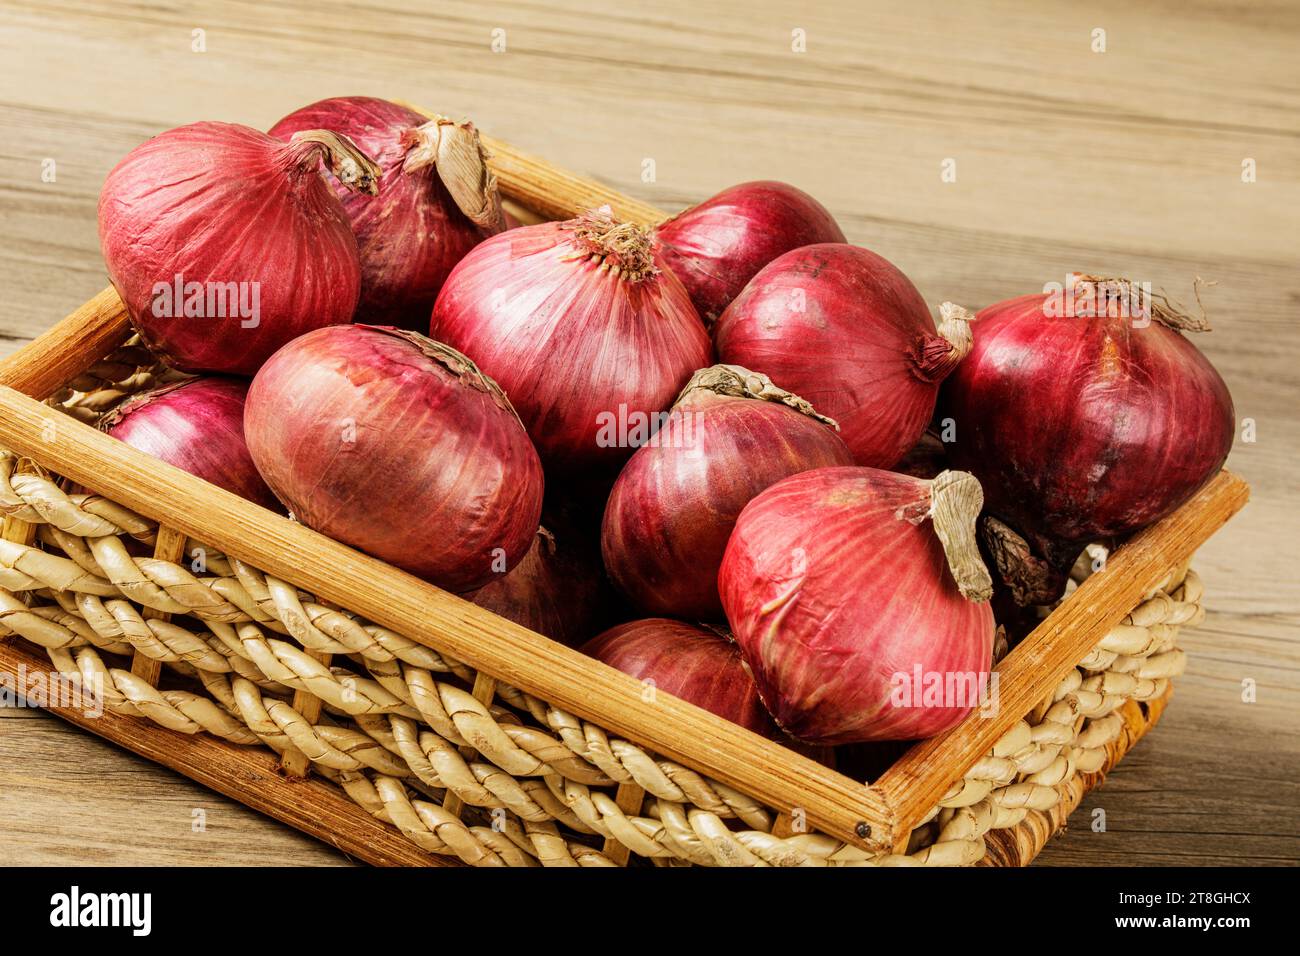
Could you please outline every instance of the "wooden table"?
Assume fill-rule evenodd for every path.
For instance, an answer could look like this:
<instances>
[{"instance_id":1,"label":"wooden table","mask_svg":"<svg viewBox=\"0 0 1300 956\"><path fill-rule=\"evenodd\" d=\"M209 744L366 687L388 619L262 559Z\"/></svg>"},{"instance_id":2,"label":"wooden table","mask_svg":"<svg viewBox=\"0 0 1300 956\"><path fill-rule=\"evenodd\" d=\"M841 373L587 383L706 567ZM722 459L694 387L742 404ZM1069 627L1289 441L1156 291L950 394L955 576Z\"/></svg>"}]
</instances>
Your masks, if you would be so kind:
<instances>
[{"instance_id":1,"label":"wooden table","mask_svg":"<svg viewBox=\"0 0 1300 956\"><path fill-rule=\"evenodd\" d=\"M973 307L1039 288L1072 270L1133 276L1189 301L1194 275L1219 282L1204 297L1216 331L1197 340L1230 382L1240 417L1254 419L1258 441L1237 443L1230 464L1254 485L1254 502L1199 555L1212 612L1204 625L1183 637L1192 661L1164 720L1072 818L1072 829L1039 857L1048 864L1273 864L1300 861L1300 658L1296 641L1300 579L1297 383L1300 364L1300 90L1295 66L1300 10L1295 4L1090 3L823 3L661 0L645 6L454 2L367 5L330 0L173 5L7 1L0 4L0 245L0 354L7 354L106 285L94 226L97 192L110 166L146 136L200 118L262 126L319 97L356 93L387 96L473 117L485 131L673 210L747 178L782 178L809 189L832 209L851 238L898 263L932 303L950 299ZM36 711L0 710L0 863L345 863L338 853ZM1256 685L1256 702L1243 703L1243 681Z\"/></svg>"}]
</instances>

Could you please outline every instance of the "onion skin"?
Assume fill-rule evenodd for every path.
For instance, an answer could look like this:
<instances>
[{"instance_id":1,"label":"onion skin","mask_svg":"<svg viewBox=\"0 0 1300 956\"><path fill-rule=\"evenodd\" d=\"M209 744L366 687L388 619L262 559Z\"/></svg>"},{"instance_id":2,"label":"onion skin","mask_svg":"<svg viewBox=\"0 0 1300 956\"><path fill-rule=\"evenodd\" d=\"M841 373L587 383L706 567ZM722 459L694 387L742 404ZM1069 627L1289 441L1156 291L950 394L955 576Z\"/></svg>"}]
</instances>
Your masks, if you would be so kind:
<instances>
[{"instance_id":1,"label":"onion skin","mask_svg":"<svg viewBox=\"0 0 1300 956\"><path fill-rule=\"evenodd\" d=\"M785 477L817 467L853 464L853 457L830 423L782 402L755 397L770 381L745 369L717 366L697 374L676 404L657 440L638 449L623 469L607 502L602 529L602 552L607 570L618 587L648 613L697 620L722 620L723 613L715 582L727 541L743 507L762 490ZM702 383L709 374L721 376L722 388ZM744 394L746 381L758 383Z\"/></svg>"},{"instance_id":2,"label":"onion skin","mask_svg":"<svg viewBox=\"0 0 1300 956\"><path fill-rule=\"evenodd\" d=\"M1094 540L1127 534L1170 514L1218 472L1231 449L1236 415L1226 386L1216 370L1184 335L1154 320L1145 329L1115 315L1046 317L1047 296L1033 293L993 305L979 312L971 353L944 386L941 412L955 421L955 439L948 451L954 466L975 473L986 491L988 513L1009 524L1060 577L1051 588L1058 596L1066 572L1084 545ZM1050 599L1052 594L1037 594L1034 601Z\"/></svg>"},{"instance_id":3,"label":"onion skin","mask_svg":"<svg viewBox=\"0 0 1300 956\"><path fill-rule=\"evenodd\" d=\"M584 547L577 535L565 528L562 536L541 527L524 558L512 569L466 597L475 604L563 644L576 648L608 620L607 586L595 551Z\"/></svg>"},{"instance_id":4,"label":"onion skin","mask_svg":"<svg viewBox=\"0 0 1300 956\"><path fill-rule=\"evenodd\" d=\"M267 483L301 523L447 589L461 593L482 586L523 559L537 531L543 493L541 464L504 395L465 358L414 333L354 324L321 329L301 337L277 352L261 369L250 387L244 421L249 451Z\"/></svg>"},{"instance_id":5,"label":"onion skin","mask_svg":"<svg viewBox=\"0 0 1300 956\"><path fill-rule=\"evenodd\" d=\"M589 470L614 472L633 451L609 423L625 416L654 414L665 410L695 370L712 363L709 338L680 282L655 257L648 236L631 224L619 224L599 210L565 223L543 223L509 230L480 244L458 264L437 298L429 334L470 356L503 387L516 407L547 468L569 475Z\"/></svg>"},{"instance_id":6,"label":"onion skin","mask_svg":"<svg viewBox=\"0 0 1300 956\"><path fill-rule=\"evenodd\" d=\"M284 510L259 475L245 441L243 421L248 385L243 381L227 378L207 377L165 386L137 396L115 409L101 421L100 427L115 439L275 512Z\"/></svg>"},{"instance_id":7,"label":"onion skin","mask_svg":"<svg viewBox=\"0 0 1300 956\"><path fill-rule=\"evenodd\" d=\"M655 230L666 263L684 283L703 321L712 323L760 269L784 253L806 245L822 243L846 243L846 237L828 210L811 196L793 186L777 181L754 181L733 186L669 219Z\"/></svg>"},{"instance_id":8,"label":"onion skin","mask_svg":"<svg viewBox=\"0 0 1300 956\"><path fill-rule=\"evenodd\" d=\"M868 250L841 244L818 244L790 251L763 268L725 310L714 329L719 361L766 373L781 387L798 394L840 424L840 434L861 466L892 467L921 437L934 411L940 382L957 365L969 344L961 309L945 319L944 336L939 333L919 292L895 266Z\"/></svg>"},{"instance_id":9,"label":"onion skin","mask_svg":"<svg viewBox=\"0 0 1300 956\"><path fill-rule=\"evenodd\" d=\"M782 480L756 497L742 512L728 545L719 575L719 590L731 629L754 676L761 697L783 730L808 743L837 744L929 737L954 727L971 709L946 699L943 706L894 706L894 674L912 675L918 665L924 674L986 674L990 669L995 626L987 599L990 589L986 571L969 601L958 588L934 520L927 517L935 483L865 467L816 469ZM974 520L979 508L978 495L967 503L968 549L974 552Z\"/></svg>"},{"instance_id":10,"label":"onion skin","mask_svg":"<svg viewBox=\"0 0 1300 956\"><path fill-rule=\"evenodd\" d=\"M325 128L346 134L382 169L376 197L358 193L337 182L334 187L357 239L361 270L361 290L355 321L424 331L436 296L454 266L483 238L505 227L501 217L480 226L460 210L434 165L403 168L421 131L430 118L409 108L382 99L356 96L326 99L297 110L276 123L268 134L285 142L297 131ZM492 189L500 217L499 200Z\"/></svg>"},{"instance_id":11,"label":"onion skin","mask_svg":"<svg viewBox=\"0 0 1300 956\"><path fill-rule=\"evenodd\" d=\"M610 629L582 646L582 652L643 681L653 681L655 689L675 696L761 735L773 737L777 732L755 689L754 681L734 644L716 632L679 621L662 618L650 618L629 622Z\"/></svg>"},{"instance_id":12,"label":"onion skin","mask_svg":"<svg viewBox=\"0 0 1300 956\"><path fill-rule=\"evenodd\" d=\"M340 203L316 171L325 148L318 142L282 143L257 130L234 124L203 122L167 131L134 148L107 176L98 206L100 244L111 279L146 345L178 369L250 376L279 346L312 329L351 321L359 297L360 269L356 242ZM180 303L154 305L159 286L173 286L177 275L205 290L229 283L243 284L248 317L228 306L226 316L184 317ZM359 153L359 188L373 188L372 169Z\"/></svg>"}]
</instances>

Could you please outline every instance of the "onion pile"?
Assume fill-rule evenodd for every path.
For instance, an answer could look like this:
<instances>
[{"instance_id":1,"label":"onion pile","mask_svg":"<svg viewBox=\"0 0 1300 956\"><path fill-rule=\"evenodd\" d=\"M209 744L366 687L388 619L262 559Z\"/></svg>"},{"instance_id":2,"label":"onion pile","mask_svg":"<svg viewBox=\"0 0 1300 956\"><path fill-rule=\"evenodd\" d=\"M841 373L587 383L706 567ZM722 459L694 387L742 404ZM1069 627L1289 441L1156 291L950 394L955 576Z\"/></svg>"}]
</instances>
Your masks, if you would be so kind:
<instances>
[{"instance_id":1,"label":"onion pile","mask_svg":"<svg viewBox=\"0 0 1300 956\"><path fill-rule=\"evenodd\" d=\"M723 313L714 331L720 361L764 372L779 386L799 394L840 425L841 435L861 466L892 467L919 440L934 411L940 383L956 367L970 347L969 312L945 302L938 330L919 292L900 271L883 258L867 250L843 244L820 244L789 251L762 269Z\"/></svg>"},{"instance_id":2,"label":"onion pile","mask_svg":"<svg viewBox=\"0 0 1300 956\"><path fill-rule=\"evenodd\" d=\"M629 622L606 631L583 646L582 652L643 681L655 690L671 694L757 733L773 737L775 729L755 690L754 680L735 645L714 631L669 619L653 618Z\"/></svg>"},{"instance_id":3,"label":"onion pile","mask_svg":"<svg viewBox=\"0 0 1300 956\"><path fill-rule=\"evenodd\" d=\"M347 188L374 194L380 170L345 137L320 129L298 132L288 144L240 124L202 122L167 131L137 147L108 174L98 206L100 244L110 277L146 345L181 370L251 375L279 346L312 329L352 321L362 279L356 241L341 204L317 172L322 160Z\"/></svg>"},{"instance_id":4,"label":"onion pile","mask_svg":"<svg viewBox=\"0 0 1300 956\"><path fill-rule=\"evenodd\" d=\"M248 396L244 423L249 450L266 482L300 522L447 589L460 592L478 588L517 565L532 545L539 523L543 492L541 465L504 393L464 355L412 332L352 324L321 329L298 338L271 357L254 378Z\"/></svg>"},{"instance_id":5,"label":"onion pile","mask_svg":"<svg viewBox=\"0 0 1300 956\"><path fill-rule=\"evenodd\" d=\"M728 189L650 230L597 208L566 221L523 225L505 215L475 129L370 97L339 97L298 109L264 134L243 126L204 122L166 132L134 150L108 176L99 205L100 239L110 274L144 343L177 369L253 377L251 385L214 375L155 390L107 415L101 426L133 446L294 519L750 730L799 748L853 747L848 758L874 775L903 742L946 732L987 700L997 620L1013 640L1060 590L1083 545L1128 534L1171 513L1219 470L1233 442L1234 406L1221 378L1183 334L1198 324L1159 296L1133 319L1133 284L1078 275L1064 296L1026 295L971 313L944 302L937 323L914 284L882 256L848 244L831 214L807 194L779 182L749 182ZM982 552L1000 572L997 600Z\"/></svg>"},{"instance_id":6,"label":"onion pile","mask_svg":"<svg viewBox=\"0 0 1300 956\"><path fill-rule=\"evenodd\" d=\"M295 134L314 129L329 129L346 135L380 167L377 196L359 193L338 182L335 188L357 239L361 271L361 289L356 321L424 331L437 293L455 265L484 237L506 228L494 177L485 165L485 155L473 125L438 117L431 119L404 106L371 97L337 97L318 102L293 112L271 127L270 136L287 141Z\"/></svg>"},{"instance_id":7,"label":"onion pile","mask_svg":"<svg viewBox=\"0 0 1300 956\"><path fill-rule=\"evenodd\" d=\"M782 182L759 181L735 185L665 221L655 231L664 261L682 281L703 321L711 324L761 268L784 253L809 244L846 242L845 236L827 209L805 192Z\"/></svg>"},{"instance_id":8,"label":"onion pile","mask_svg":"<svg viewBox=\"0 0 1300 956\"><path fill-rule=\"evenodd\" d=\"M133 447L262 506L279 511L281 507L261 477L254 464L245 441L243 422L248 385L240 380L216 377L208 377L170 384L136 396L109 413L98 423L103 430Z\"/></svg>"},{"instance_id":9,"label":"onion pile","mask_svg":"<svg viewBox=\"0 0 1300 956\"><path fill-rule=\"evenodd\" d=\"M991 581L978 553L974 524L983 502L979 483L968 474L948 471L929 481L869 468L845 467L815 469L780 481L755 498L741 514L728 544L719 575L719 588L727 618L765 704L783 730L807 743L836 744L929 737L955 726L979 701L980 689L990 670L995 626L989 604Z\"/></svg>"},{"instance_id":10,"label":"onion pile","mask_svg":"<svg viewBox=\"0 0 1300 956\"><path fill-rule=\"evenodd\" d=\"M436 301L429 335L468 354L507 391L547 467L567 474L587 469L614 470L645 438L694 371L711 363L710 339L679 280L657 262L649 232L634 224L617 222L605 208L562 223L546 223L512 229L480 244L456 267Z\"/></svg>"},{"instance_id":11,"label":"onion pile","mask_svg":"<svg viewBox=\"0 0 1300 956\"><path fill-rule=\"evenodd\" d=\"M609 497L603 521L602 548L605 564L616 584L646 612L698 620L718 620L723 615L715 581L727 540L742 508L762 490L781 479L812 468L852 464L852 456L834 430L834 422L817 414L807 402L774 386L768 377L738 367L719 365L697 372L674 404L664 427L634 454L620 474Z\"/></svg>"},{"instance_id":12,"label":"onion pile","mask_svg":"<svg viewBox=\"0 0 1300 956\"><path fill-rule=\"evenodd\" d=\"M1127 534L1163 517L1187 500L1220 469L1233 443L1235 415L1231 398L1218 372L1181 332L1199 324L1161 300L1147 303L1150 315L1136 315L1134 288L1125 281L1079 277L1072 296L1027 295L993 305L979 312L972 351L944 387L943 414L954 419L956 440L949 450L954 466L974 472L985 487L991 521L985 523L986 539L1002 573L1021 603L1048 603L1060 596L1070 565L1089 541Z\"/></svg>"}]
</instances>

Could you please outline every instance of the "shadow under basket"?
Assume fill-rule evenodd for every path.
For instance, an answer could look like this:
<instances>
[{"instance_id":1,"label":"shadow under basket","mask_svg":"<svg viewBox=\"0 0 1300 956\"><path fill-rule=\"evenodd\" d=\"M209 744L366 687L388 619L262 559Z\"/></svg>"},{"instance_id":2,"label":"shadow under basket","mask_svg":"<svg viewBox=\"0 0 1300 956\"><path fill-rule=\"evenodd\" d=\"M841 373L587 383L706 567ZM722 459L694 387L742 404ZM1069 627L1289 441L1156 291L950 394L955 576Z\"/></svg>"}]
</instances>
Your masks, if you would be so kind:
<instances>
[{"instance_id":1,"label":"shadow under basket","mask_svg":"<svg viewBox=\"0 0 1300 956\"><path fill-rule=\"evenodd\" d=\"M868 785L663 693L646 702L641 682L152 458L94 429L100 415L171 374L135 343L120 298L108 289L0 366L0 592L0 682L65 719L375 865L1025 865L1161 714L1185 661L1177 633L1202 619L1200 579L1187 566L1193 552L1246 502L1246 483L1224 471L1175 513L1125 542L998 665L998 706L912 748ZM561 218L608 203L619 217L653 225L662 212L489 140L493 166L507 200L541 218Z\"/></svg>"}]
</instances>

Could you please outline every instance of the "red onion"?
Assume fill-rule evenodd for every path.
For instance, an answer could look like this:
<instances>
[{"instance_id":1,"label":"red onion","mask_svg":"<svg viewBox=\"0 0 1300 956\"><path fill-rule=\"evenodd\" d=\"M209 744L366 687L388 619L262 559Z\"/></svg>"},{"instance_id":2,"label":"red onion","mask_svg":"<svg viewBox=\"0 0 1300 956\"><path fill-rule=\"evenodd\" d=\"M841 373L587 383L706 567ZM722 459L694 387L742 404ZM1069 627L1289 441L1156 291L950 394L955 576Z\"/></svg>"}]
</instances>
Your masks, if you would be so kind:
<instances>
[{"instance_id":1,"label":"red onion","mask_svg":"<svg viewBox=\"0 0 1300 956\"><path fill-rule=\"evenodd\" d=\"M258 473L245 442L243 420L248 384L232 378L206 377L166 385L132 398L100 420L100 428L135 448L264 507L279 511L283 510Z\"/></svg>"},{"instance_id":2,"label":"red onion","mask_svg":"<svg viewBox=\"0 0 1300 956\"><path fill-rule=\"evenodd\" d=\"M944 388L943 413L955 421L955 442L949 447L953 465L973 471L984 485L992 521L986 522L986 542L1021 603L1046 603L1060 595L1068 569L1085 544L1101 538L1124 535L1164 517L1188 499L1220 469L1233 443L1235 416L1232 400L1220 375L1179 329L1195 329L1198 322L1173 309L1163 297L1146 298L1146 314L1131 282L1079 276L1066 295L1031 294L995 304L979 312L973 350Z\"/></svg>"},{"instance_id":3,"label":"red onion","mask_svg":"<svg viewBox=\"0 0 1300 956\"><path fill-rule=\"evenodd\" d=\"M929 737L953 727L978 703L990 666L995 626L988 600L992 587L975 542L975 522L983 500L977 480L962 472L946 472L929 481L868 468L821 468L784 479L760 494L743 510L727 547L719 576L719 588L726 615L765 704L785 731L809 743L832 744Z\"/></svg>"},{"instance_id":4,"label":"red onion","mask_svg":"<svg viewBox=\"0 0 1300 956\"><path fill-rule=\"evenodd\" d=\"M376 197L357 193L340 183L334 187L356 235L361 267L361 291L356 320L424 331L437 293L457 262L485 236L501 231L505 226L495 179L484 163L486 157L473 125L438 117L432 119L405 106L370 97L339 97L323 100L293 112L272 127L269 135L284 140L303 130L327 129L348 135L382 170Z\"/></svg>"},{"instance_id":5,"label":"red onion","mask_svg":"<svg viewBox=\"0 0 1300 956\"><path fill-rule=\"evenodd\" d=\"M302 523L450 590L461 592L479 587L516 565L530 548L538 526L544 488L540 463L505 395L462 354L413 332L351 324L316 330L283 347L262 367L250 387L244 421L249 449L266 482Z\"/></svg>"},{"instance_id":6,"label":"red onion","mask_svg":"<svg viewBox=\"0 0 1300 956\"><path fill-rule=\"evenodd\" d=\"M763 489L781 479L812 468L853 464L851 453L834 431L834 422L817 414L807 402L776 387L767 377L739 367L719 365L697 372L675 403L664 427L635 453L623 469L608 500L603 523L602 548L606 568L617 585L647 612L700 620L721 620L722 609L717 590L717 574L729 535L742 508Z\"/></svg>"},{"instance_id":7,"label":"red onion","mask_svg":"<svg viewBox=\"0 0 1300 956\"><path fill-rule=\"evenodd\" d=\"M818 244L790 251L763 268L724 312L714 329L719 360L766 373L781 387L797 393L840 424L841 436L861 465L886 468L895 464L921 437L933 413L940 384L970 347L969 312L945 302L938 331L919 292L897 268L871 251L844 244Z\"/></svg>"},{"instance_id":8,"label":"red onion","mask_svg":"<svg viewBox=\"0 0 1300 956\"><path fill-rule=\"evenodd\" d=\"M735 645L716 632L689 624L663 618L650 618L622 624L603 633L580 648L582 652L643 681L654 690L668 693L759 734L775 736L775 729L756 692L753 678Z\"/></svg>"},{"instance_id":9,"label":"red onion","mask_svg":"<svg viewBox=\"0 0 1300 956\"><path fill-rule=\"evenodd\" d=\"M546 465L571 474L585 469L612 470L628 457L695 370L711 363L711 343L682 285L670 271L661 268L647 231L634 224L616 222L605 208L562 223L546 223L514 229L481 243L456 267L439 296L432 317L430 335L467 353L507 391Z\"/></svg>"},{"instance_id":10,"label":"red onion","mask_svg":"<svg viewBox=\"0 0 1300 956\"><path fill-rule=\"evenodd\" d=\"M711 324L762 267L789 250L814 243L846 243L845 236L827 209L802 190L778 181L757 181L735 185L669 219L656 229L664 261L684 283L702 319Z\"/></svg>"},{"instance_id":11,"label":"red onion","mask_svg":"<svg viewBox=\"0 0 1300 956\"><path fill-rule=\"evenodd\" d=\"M594 548L586 548L577 534L565 528L559 537L542 526L524 558L512 569L466 597L475 604L561 643L575 647L585 641L608 620L607 586Z\"/></svg>"},{"instance_id":12,"label":"red onion","mask_svg":"<svg viewBox=\"0 0 1300 956\"><path fill-rule=\"evenodd\" d=\"M351 321L357 301L361 275L356 242L340 203L316 171L326 159L338 179L354 189L374 193L378 169L345 137L323 130L303 131L286 144L241 125L205 122L169 130L137 147L110 172L98 201L101 249L112 281L144 342L177 369L250 375L280 346L308 330Z\"/></svg>"}]
</instances>

